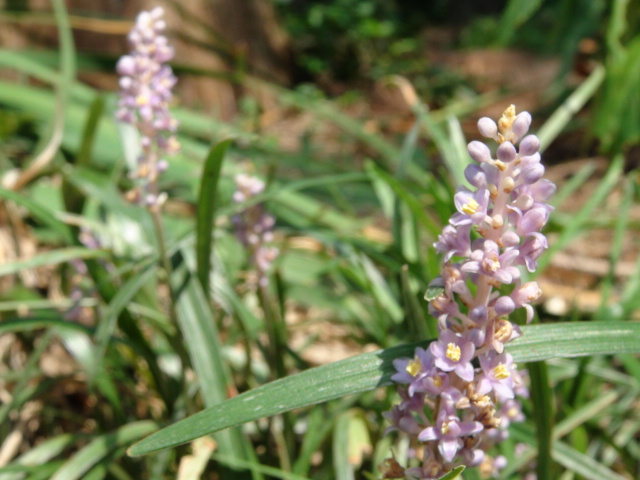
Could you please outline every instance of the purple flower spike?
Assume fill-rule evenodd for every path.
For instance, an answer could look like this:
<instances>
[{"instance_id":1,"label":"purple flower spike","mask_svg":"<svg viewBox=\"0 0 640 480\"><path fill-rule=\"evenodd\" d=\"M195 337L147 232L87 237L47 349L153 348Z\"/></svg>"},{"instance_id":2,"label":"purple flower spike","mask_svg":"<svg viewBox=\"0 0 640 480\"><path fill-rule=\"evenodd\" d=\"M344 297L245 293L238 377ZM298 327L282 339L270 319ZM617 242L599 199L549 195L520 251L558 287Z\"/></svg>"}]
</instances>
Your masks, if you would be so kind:
<instances>
[{"instance_id":1,"label":"purple flower spike","mask_svg":"<svg viewBox=\"0 0 640 480\"><path fill-rule=\"evenodd\" d=\"M120 58L116 66L117 71L121 77L119 81L120 90L117 117L121 122L132 124L140 133L142 152L139 158L137 171L133 172L131 177L138 180L139 186L129 196L150 207L159 206L166 195L159 192L157 183L160 173L166 169L163 155L174 154L181 148L175 135L178 123L169 110L169 105L172 98L172 89L177 81L170 66L164 64L173 58L174 52L163 32L166 27L163 17L165 12L160 6L150 11L143 11L137 17L135 26L128 36L132 49L131 53Z\"/></svg>"},{"instance_id":2,"label":"purple flower spike","mask_svg":"<svg viewBox=\"0 0 640 480\"><path fill-rule=\"evenodd\" d=\"M438 342L433 342L430 347L431 353L433 354L435 366L441 370L447 372L453 371L461 378L466 381L471 381L474 375L474 371L471 362L474 356L475 351L475 347L471 341L458 336L454 333L450 331L445 331L441 333Z\"/></svg>"},{"instance_id":3,"label":"purple flower spike","mask_svg":"<svg viewBox=\"0 0 640 480\"><path fill-rule=\"evenodd\" d=\"M540 140L534 135L525 136L531 123L531 117L526 111L517 115L514 105L507 108L497 123L485 117L478 122L479 133L498 142L495 161L488 146L478 141L469 142L468 153L474 161L465 168L465 178L476 190L460 187L453 198L457 210L433 246L445 257L440 275L431 281L425 297L429 302L428 312L437 319L439 338L431 343L428 350L417 349L413 360L405 359L394 361L397 372L392 379L405 385L399 389L402 400L400 409L395 408L390 415L395 429L408 433L411 442L407 462L413 466L402 471L406 477L423 480L440 478L458 465L481 466L483 473L495 476L505 463L504 457L493 458L485 454L486 450L510 436L507 428L511 422L524 419L515 396L528 398L526 371L518 371L511 355L504 353L505 344L522 335L522 330L508 318L513 311L525 308L527 323L534 317L532 304L542 293L536 282L521 283L521 270L535 271L539 255L547 248L547 239L540 231L554 209L547 202L555 190L555 185L543 178L544 168L540 161ZM473 367L476 357L480 364L479 370Z\"/></svg>"}]
</instances>

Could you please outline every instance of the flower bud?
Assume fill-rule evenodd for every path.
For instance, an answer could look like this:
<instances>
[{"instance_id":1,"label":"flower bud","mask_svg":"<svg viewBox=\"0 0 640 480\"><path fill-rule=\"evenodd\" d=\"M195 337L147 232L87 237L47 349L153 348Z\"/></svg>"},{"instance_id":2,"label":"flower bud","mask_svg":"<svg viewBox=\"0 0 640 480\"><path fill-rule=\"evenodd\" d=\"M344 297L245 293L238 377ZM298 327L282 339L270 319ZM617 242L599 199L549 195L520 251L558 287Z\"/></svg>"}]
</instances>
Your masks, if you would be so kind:
<instances>
[{"instance_id":1,"label":"flower bud","mask_svg":"<svg viewBox=\"0 0 640 480\"><path fill-rule=\"evenodd\" d=\"M477 141L472 141L468 146L468 152L473 159L478 163L487 162L491 162L491 154L489 149L484 143Z\"/></svg>"},{"instance_id":2,"label":"flower bud","mask_svg":"<svg viewBox=\"0 0 640 480\"><path fill-rule=\"evenodd\" d=\"M530 126L531 122L531 115L527 112L522 112L517 115L512 126L512 131L515 138L513 140L515 144L520 138L526 134Z\"/></svg>"},{"instance_id":3,"label":"flower bud","mask_svg":"<svg viewBox=\"0 0 640 480\"><path fill-rule=\"evenodd\" d=\"M505 141L499 146L496 152L497 157L501 162L509 163L515 159L517 153L515 148L513 144L509 141Z\"/></svg>"},{"instance_id":4,"label":"flower bud","mask_svg":"<svg viewBox=\"0 0 640 480\"><path fill-rule=\"evenodd\" d=\"M532 184L536 182L541 179L544 174L545 170L544 166L539 163L528 165L522 170L520 178L524 184Z\"/></svg>"},{"instance_id":5,"label":"flower bud","mask_svg":"<svg viewBox=\"0 0 640 480\"><path fill-rule=\"evenodd\" d=\"M498 130L496 123L491 119L487 117L483 117L478 121L477 126L479 131L481 135L487 138L496 138Z\"/></svg>"},{"instance_id":6,"label":"flower bud","mask_svg":"<svg viewBox=\"0 0 640 480\"><path fill-rule=\"evenodd\" d=\"M534 154L538 152L540 146L540 142L537 136L533 135L527 135L520 143L519 150L520 156L529 156Z\"/></svg>"}]
</instances>

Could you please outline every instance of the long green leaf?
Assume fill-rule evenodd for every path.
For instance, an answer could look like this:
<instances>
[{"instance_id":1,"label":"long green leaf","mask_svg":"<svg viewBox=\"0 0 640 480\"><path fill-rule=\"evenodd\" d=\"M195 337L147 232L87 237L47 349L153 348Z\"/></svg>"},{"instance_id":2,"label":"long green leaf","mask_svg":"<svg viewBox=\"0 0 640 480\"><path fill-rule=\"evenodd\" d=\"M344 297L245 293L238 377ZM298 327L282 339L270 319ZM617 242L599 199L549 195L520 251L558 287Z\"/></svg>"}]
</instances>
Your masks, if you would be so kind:
<instances>
[{"instance_id":1,"label":"long green leaf","mask_svg":"<svg viewBox=\"0 0 640 480\"><path fill-rule=\"evenodd\" d=\"M626 477L621 476L589 456L578 451L561 442L554 442L552 453L555 460L566 468L573 471L587 480L625 480Z\"/></svg>"},{"instance_id":2,"label":"long green leaf","mask_svg":"<svg viewBox=\"0 0 640 480\"><path fill-rule=\"evenodd\" d=\"M224 358L222 354L222 345L209 303L198 281L185 267L175 272L172 279L177 292L176 307L178 324L184 338L191 362L197 374L204 403L209 409L217 407L228 398L227 394L230 383L230 375ZM215 436L221 452L230 454L239 459L246 459L250 446L239 429L232 429ZM261 475L254 469L253 474L255 479Z\"/></svg>"},{"instance_id":3,"label":"long green leaf","mask_svg":"<svg viewBox=\"0 0 640 480\"><path fill-rule=\"evenodd\" d=\"M118 290L114 297L110 301L107 313L97 327L95 337L96 345L93 354L95 361L94 365L97 370L90 372L90 376L97 375L102 366L102 360L109 343L115 332L118 318L136 294L156 272L155 266L149 266L128 279Z\"/></svg>"},{"instance_id":4,"label":"long green leaf","mask_svg":"<svg viewBox=\"0 0 640 480\"><path fill-rule=\"evenodd\" d=\"M109 252L102 250L92 249L77 247L70 247L68 248L54 250L35 256L28 260L17 261L6 263L0 266L0 277L21 272L22 270L63 263L78 259L88 259L105 258L109 256Z\"/></svg>"},{"instance_id":5,"label":"long green leaf","mask_svg":"<svg viewBox=\"0 0 640 480\"><path fill-rule=\"evenodd\" d=\"M76 453L52 476L50 480L74 480L79 479L103 458L116 449L141 437L148 434L157 428L156 423L149 421L141 421L125 425L114 432L103 435L95 439Z\"/></svg>"},{"instance_id":6,"label":"long green leaf","mask_svg":"<svg viewBox=\"0 0 640 480\"><path fill-rule=\"evenodd\" d=\"M560 134L573 117L579 112L586 103L597 92L603 81L605 76L605 68L601 65L597 65L593 71L585 81L564 101L539 130L537 134L540 140L540 150L544 151Z\"/></svg>"},{"instance_id":7,"label":"long green leaf","mask_svg":"<svg viewBox=\"0 0 640 480\"><path fill-rule=\"evenodd\" d=\"M395 372L392 361L397 357L411 357L416 346L425 346L430 342L424 341L359 355L337 362L308 370L273 382L244 393L212 408L207 409L170 426L132 446L129 450L131 456L144 455L164 448L173 447L219 430L283 412L392 384L390 378ZM523 336L508 345L507 349L518 362L545 360L549 358L618 353L640 353L640 323L584 322L522 327Z\"/></svg>"},{"instance_id":8,"label":"long green leaf","mask_svg":"<svg viewBox=\"0 0 640 480\"><path fill-rule=\"evenodd\" d=\"M536 429L536 434L538 450L536 469L538 478L552 478L553 463L551 456L551 451L554 415L553 408L553 398L551 388L549 383L547 367L543 361L529 363L528 368L530 374L533 410L533 418Z\"/></svg>"},{"instance_id":9,"label":"long green leaf","mask_svg":"<svg viewBox=\"0 0 640 480\"><path fill-rule=\"evenodd\" d=\"M59 233L66 241L68 243L72 243L72 234L70 228L55 216L54 212L50 210L45 206L31 199L27 196L13 191L0 186L0 198L8 199L27 209L35 218L44 224L48 225L52 229Z\"/></svg>"},{"instance_id":10,"label":"long green leaf","mask_svg":"<svg viewBox=\"0 0 640 480\"><path fill-rule=\"evenodd\" d=\"M205 295L209 295L209 282L211 266L211 254L213 247L212 233L216 209L216 197L222 164L227 149L231 141L226 140L212 147L205 162L201 179L197 210L196 229L197 274Z\"/></svg>"},{"instance_id":11,"label":"long green leaf","mask_svg":"<svg viewBox=\"0 0 640 480\"><path fill-rule=\"evenodd\" d=\"M497 41L498 45L503 46L507 45L518 28L528 20L541 6L543 0L510 0L501 19L498 31Z\"/></svg>"},{"instance_id":12,"label":"long green leaf","mask_svg":"<svg viewBox=\"0 0 640 480\"><path fill-rule=\"evenodd\" d=\"M29 469L36 468L41 465L47 463L53 458L59 455L65 449L78 440L78 436L71 434L62 434L44 441L21 455L11 463L0 469L0 480L22 480L24 476L21 469ZM12 468L16 468L16 472L10 472Z\"/></svg>"}]
</instances>

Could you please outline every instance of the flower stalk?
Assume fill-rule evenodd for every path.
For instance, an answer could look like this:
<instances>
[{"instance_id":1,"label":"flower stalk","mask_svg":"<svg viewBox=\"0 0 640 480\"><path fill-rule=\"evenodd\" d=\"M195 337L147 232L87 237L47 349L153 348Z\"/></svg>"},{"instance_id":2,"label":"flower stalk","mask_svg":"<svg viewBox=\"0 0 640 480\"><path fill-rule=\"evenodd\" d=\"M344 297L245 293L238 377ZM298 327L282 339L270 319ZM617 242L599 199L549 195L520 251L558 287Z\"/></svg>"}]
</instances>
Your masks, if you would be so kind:
<instances>
[{"instance_id":1,"label":"flower stalk","mask_svg":"<svg viewBox=\"0 0 640 480\"><path fill-rule=\"evenodd\" d=\"M169 168L166 156L176 154L180 148L176 135L178 123L169 110L169 106L173 97L172 90L177 80L167 62L173 58L174 50L163 33L166 28L163 8L157 7L149 11L143 11L138 14L135 25L127 37L132 48L130 54L122 56L117 63L116 69L119 75L120 96L118 104L117 119L122 122L134 126L140 135L140 152L137 159L137 167L130 175L137 185L127 194L129 200L145 206L151 214L157 239L160 258L167 277L167 284L171 294L171 316L175 321L175 296L172 291L171 280L172 269L168 256L160 208L168 196L160 191L158 182L160 175Z\"/></svg>"}]
</instances>

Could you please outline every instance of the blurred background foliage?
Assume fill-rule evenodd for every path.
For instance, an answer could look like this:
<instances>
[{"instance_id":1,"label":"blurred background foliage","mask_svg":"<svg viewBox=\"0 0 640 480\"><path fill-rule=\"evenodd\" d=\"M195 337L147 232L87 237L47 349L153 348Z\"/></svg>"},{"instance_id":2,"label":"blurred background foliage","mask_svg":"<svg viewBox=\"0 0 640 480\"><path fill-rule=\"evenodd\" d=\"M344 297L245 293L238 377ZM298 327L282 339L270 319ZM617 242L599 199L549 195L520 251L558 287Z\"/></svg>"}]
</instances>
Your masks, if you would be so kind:
<instances>
[{"instance_id":1,"label":"blurred background foliage","mask_svg":"<svg viewBox=\"0 0 640 480\"><path fill-rule=\"evenodd\" d=\"M378 389L225 431L208 440L138 458L127 458L125 448L158 428L277 378L360 353L435 336L435 326L422 295L441 264L430 245L453 211L452 197L467 162L466 141L478 138L474 123L482 116L498 117L509 103L532 113L550 178L560 185L548 231L551 245L538 277L544 291L538 322L567 321L637 322L640 303L638 138L640 133L640 0L516 0L502 1L266 0L166 1L170 37L179 52L172 65L180 80L174 110L180 122L181 153L172 159L160 185L170 195L162 216L170 268L165 268L152 221L145 210L123 200L132 183L126 168L136 150L135 134L114 122L117 58L128 51L125 37L138 10L156 5L146 2L6 0L0 3L0 199L0 479L318 478L323 479L380 478L376 468L389 453L392 438L384 436L383 412L394 402L393 390ZM501 451L511 462L500 478L521 479L545 462L560 479L635 479L640 475L639 414L640 363L635 356L620 354L548 361L550 387L524 406L529 420L515 427ZM259 199L276 218L276 245L282 250L267 290L256 287L247 257L231 230L233 176L244 171L265 178L269 188ZM212 263L199 262L199 211L214 218ZM534 403L554 406L544 419L550 450L536 453ZM220 176L202 184L203 163L223 162L209 148L230 138ZM193 280L204 272L211 289ZM466 471L463 478L478 479L479 473Z\"/></svg>"}]
</instances>

